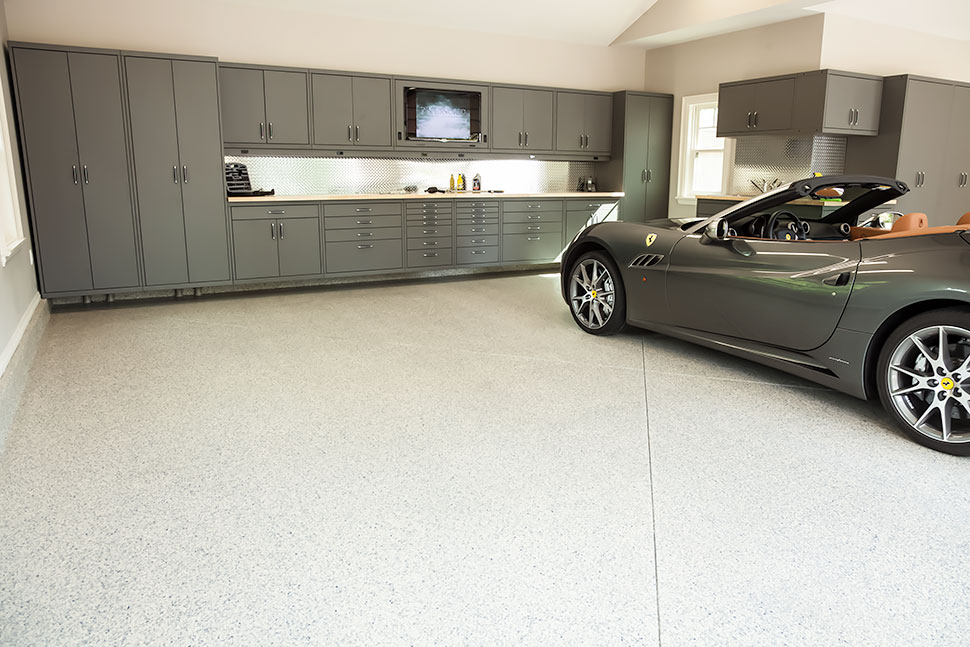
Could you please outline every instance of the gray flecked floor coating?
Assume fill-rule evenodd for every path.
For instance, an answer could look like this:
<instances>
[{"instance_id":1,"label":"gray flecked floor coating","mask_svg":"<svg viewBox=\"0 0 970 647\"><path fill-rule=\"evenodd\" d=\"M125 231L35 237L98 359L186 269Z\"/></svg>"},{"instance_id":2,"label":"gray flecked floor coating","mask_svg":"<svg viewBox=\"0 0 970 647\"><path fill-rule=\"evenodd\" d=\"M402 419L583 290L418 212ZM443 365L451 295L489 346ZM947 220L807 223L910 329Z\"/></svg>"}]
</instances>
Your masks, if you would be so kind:
<instances>
[{"instance_id":1,"label":"gray flecked floor coating","mask_svg":"<svg viewBox=\"0 0 970 647\"><path fill-rule=\"evenodd\" d=\"M970 627L970 462L916 446L893 430L874 403L861 402L755 364L640 331L599 339L578 331L557 294L556 277L535 275L230 297L55 313L44 336L0 464L0 645L658 645L966 645Z\"/></svg>"}]
</instances>

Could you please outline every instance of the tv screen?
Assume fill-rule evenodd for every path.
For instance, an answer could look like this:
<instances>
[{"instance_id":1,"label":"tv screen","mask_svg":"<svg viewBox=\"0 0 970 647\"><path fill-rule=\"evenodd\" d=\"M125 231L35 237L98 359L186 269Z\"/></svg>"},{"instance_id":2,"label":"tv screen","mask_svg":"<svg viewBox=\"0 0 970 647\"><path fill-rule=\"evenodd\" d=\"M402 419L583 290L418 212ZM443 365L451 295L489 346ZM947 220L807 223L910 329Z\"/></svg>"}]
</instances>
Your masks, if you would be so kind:
<instances>
[{"instance_id":1,"label":"tv screen","mask_svg":"<svg viewBox=\"0 0 970 647\"><path fill-rule=\"evenodd\" d=\"M481 93L474 92L408 88L406 92L407 118L407 133L409 139L446 140L460 140L465 141L476 140L481 131L480 122Z\"/></svg>"}]
</instances>

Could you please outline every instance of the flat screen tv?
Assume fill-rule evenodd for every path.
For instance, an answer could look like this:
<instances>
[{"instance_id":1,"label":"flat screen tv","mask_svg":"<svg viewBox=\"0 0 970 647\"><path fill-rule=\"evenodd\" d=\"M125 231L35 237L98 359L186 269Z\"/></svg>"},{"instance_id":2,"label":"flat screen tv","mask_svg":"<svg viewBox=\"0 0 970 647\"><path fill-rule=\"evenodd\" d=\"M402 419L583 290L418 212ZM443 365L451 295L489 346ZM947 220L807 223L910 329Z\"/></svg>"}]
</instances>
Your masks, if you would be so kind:
<instances>
[{"instance_id":1,"label":"flat screen tv","mask_svg":"<svg viewBox=\"0 0 970 647\"><path fill-rule=\"evenodd\" d=\"M405 89L405 121L407 140L443 141L481 141L481 92L432 89L410 87Z\"/></svg>"}]
</instances>

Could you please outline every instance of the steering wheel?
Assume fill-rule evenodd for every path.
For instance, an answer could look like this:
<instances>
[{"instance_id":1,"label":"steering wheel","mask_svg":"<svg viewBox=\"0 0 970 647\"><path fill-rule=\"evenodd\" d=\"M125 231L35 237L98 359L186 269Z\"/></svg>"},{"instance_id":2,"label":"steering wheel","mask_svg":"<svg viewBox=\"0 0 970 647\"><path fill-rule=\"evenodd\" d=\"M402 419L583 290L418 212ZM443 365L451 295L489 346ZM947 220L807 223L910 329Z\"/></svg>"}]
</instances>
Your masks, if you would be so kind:
<instances>
[{"instance_id":1,"label":"steering wheel","mask_svg":"<svg viewBox=\"0 0 970 647\"><path fill-rule=\"evenodd\" d=\"M804 223L792 212L784 210L777 210L771 214L765 227L764 237L782 240L805 240L806 238ZM790 221L785 227L779 227L779 221L786 220Z\"/></svg>"}]
</instances>

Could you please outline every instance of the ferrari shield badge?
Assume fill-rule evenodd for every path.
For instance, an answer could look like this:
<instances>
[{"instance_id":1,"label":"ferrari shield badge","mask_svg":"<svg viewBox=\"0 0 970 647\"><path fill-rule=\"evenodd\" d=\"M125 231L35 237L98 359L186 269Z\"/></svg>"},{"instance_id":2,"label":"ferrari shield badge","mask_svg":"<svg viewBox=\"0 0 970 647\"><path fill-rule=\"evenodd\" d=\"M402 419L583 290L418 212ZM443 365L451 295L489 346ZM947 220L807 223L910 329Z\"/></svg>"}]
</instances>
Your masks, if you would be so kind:
<instances>
[{"instance_id":1,"label":"ferrari shield badge","mask_svg":"<svg viewBox=\"0 0 970 647\"><path fill-rule=\"evenodd\" d=\"M645 242L647 247L651 246L655 241L657 237L657 234L653 233L651 233L646 236Z\"/></svg>"}]
</instances>

